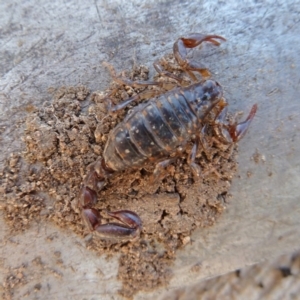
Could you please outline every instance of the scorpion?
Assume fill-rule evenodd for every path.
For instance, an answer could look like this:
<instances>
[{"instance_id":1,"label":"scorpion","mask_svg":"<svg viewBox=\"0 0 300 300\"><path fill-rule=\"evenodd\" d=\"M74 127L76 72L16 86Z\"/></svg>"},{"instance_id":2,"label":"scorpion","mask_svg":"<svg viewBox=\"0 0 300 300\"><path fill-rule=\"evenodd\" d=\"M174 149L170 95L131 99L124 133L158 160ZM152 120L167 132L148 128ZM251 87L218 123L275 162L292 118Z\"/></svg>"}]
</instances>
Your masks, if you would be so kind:
<instances>
[{"instance_id":1,"label":"scorpion","mask_svg":"<svg viewBox=\"0 0 300 300\"><path fill-rule=\"evenodd\" d=\"M201 141L206 130L207 118L211 111L216 111L213 120L213 126L217 137L225 144L231 145L239 141L245 134L257 111L257 104L254 104L246 120L239 123L226 121L228 103L224 97L221 85L216 81L209 79L210 73L205 66L187 57L188 48L194 48L206 41L216 46L221 45L218 40L227 41L223 37L216 35L208 35L197 33L193 33L178 39L173 46L173 51L175 59L179 66L195 83L185 86L180 78L164 69L159 62L154 62L154 67L159 74L172 78L179 83L174 88L159 94L157 90L146 90L114 106L110 106L110 112L122 109L132 102L141 99L151 99L138 105L110 132L102 156L89 166L90 170L84 179L80 191L78 205L81 211L82 219L88 229L98 233L99 237L105 239L128 240L136 238L140 235L142 228L141 218L134 212L129 210L107 211L108 216L119 221L102 224L100 212L94 208L97 201L97 195L103 188L108 178L117 172L130 168L141 167L147 162L157 162L153 175L157 175L171 162L170 155L185 146L191 139L194 143L188 161L193 171L199 176L200 168L194 161ZM138 86L145 86L152 85L162 87L163 83L156 81L130 81L116 76L112 67L109 68L115 81L125 85ZM203 78L199 81L194 72L198 72ZM110 95L106 98L110 103Z\"/></svg>"}]
</instances>

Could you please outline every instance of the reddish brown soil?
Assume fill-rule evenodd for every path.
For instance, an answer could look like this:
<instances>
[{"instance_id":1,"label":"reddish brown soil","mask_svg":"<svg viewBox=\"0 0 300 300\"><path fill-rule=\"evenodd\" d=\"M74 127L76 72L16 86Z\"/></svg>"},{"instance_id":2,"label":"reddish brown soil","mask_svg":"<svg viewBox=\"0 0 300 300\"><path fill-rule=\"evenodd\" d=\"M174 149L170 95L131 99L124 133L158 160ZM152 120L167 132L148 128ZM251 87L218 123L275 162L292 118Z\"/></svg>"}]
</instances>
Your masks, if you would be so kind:
<instances>
[{"instance_id":1,"label":"reddish brown soil","mask_svg":"<svg viewBox=\"0 0 300 300\"><path fill-rule=\"evenodd\" d=\"M187 162L187 158L192 146L191 142L177 159L167 169L163 179L157 184L149 185L154 165L149 164L140 169L123 171L110 179L99 195L99 201L96 207L105 216L104 210L130 209L138 213L143 221L143 229L140 238L135 241L114 244L110 242L100 240L97 236L87 239L87 248L109 256L121 252L119 271L119 279L123 281L123 287L120 293L128 297L140 290L149 290L167 283L172 276L171 266L176 254L176 250L191 242L191 235L194 229L213 225L223 212L228 202L228 191L237 168L236 158L237 148L232 151L215 143L213 131L208 127L207 141L210 152L200 150L195 161L201 166L204 176L199 178L194 177ZM12 233L23 231L30 226L31 222L43 222L47 220L77 233L82 238L88 234L82 223L77 205L77 197L81 183L87 172L87 167L101 155L110 130L121 121L131 106L115 114L108 115L103 99L104 91L90 94L86 87L64 87L52 92L54 101L45 104L42 108L37 108L27 116L24 138L27 150L23 153L15 154L10 157L3 172L0 186L4 201L3 209L5 219L11 227ZM118 86L118 91L114 96L115 103L140 91L131 87ZM134 68L132 73L122 75L135 79L148 79L148 71L144 66ZM111 89L117 85L113 82ZM180 75L179 71L171 70Z\"/></svg>"}]
</instances>

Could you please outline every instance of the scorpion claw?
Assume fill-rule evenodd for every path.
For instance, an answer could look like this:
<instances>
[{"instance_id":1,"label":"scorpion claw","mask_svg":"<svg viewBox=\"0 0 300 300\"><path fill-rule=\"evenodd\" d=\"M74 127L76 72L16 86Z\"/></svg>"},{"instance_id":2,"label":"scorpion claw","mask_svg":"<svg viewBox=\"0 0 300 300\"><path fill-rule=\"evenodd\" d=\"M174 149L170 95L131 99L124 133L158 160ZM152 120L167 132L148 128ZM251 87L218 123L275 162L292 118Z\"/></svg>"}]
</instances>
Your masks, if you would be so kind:
<instances>
[{"instance_id":1,"label":"scorpion claw","mask_svg":"<svg viewBox=\"0 0 300 300\"><path fill-rule=\"evenodd\" d=\"M102 238L108 239L119 240L127 240L132 239L138 236L139 234L139 229L126 227L120 224L114 223L107 223L109 224L104 224L99 226L95 228L95 233Z\"/></svg>"},{"instance_id":2,"label":"scorpion claw","mask_svg":"<svg viewBox=\"0 0 300 300\"><path fill-rule=\"evenodd\" d=\"M91 231L92 231L98 226L100 225L100 214L97 209L91 208L86 208L81 211L82 218L88 229Z\"/></svg>"},{"instance_id":3,"label":"scorpion claw","mask_svg":"<svg viewBox=\"0 0 300 300\"><path fill-rule=\"evenodd\" d=\"M86 186L83 186L80 191L79 200L80 198L80 206L83 207L88 207L91 205L95 204L97 201L97 193L93 190Z\"/></svg>"},{"instance_id":4,"label":"scorpion claw","mask_svg":"<svg viewBox=\"0 0 300 300\"><path fill-rule=\"evenodd\" d=\"M135 213L131 211L127 210L123 210L119 211L111 212L106 211L108 215L122 222L124 224L114 223L110 223L99 225L95 227L95 232L103 238L126 240L131 239L137 237L140 233L142 227L142 223L140 217Z\"/></svg>"},{"instance_id":5,"label":"scorpion claw","mask_svg":"<svg viewBox=\"0 0 300 300\"><path fill-rule=\"evenodd\" d=\"M101 224L101 216L98 210L91 208L86 208L82 210L82 218L87 227L92 231L95 231L100 237L108 239L125 240L133 239L139 235L142 228L142 222L140 218L137 214L133 212L128 210L124 210L112 212L107 212L108 215L122 222L124 224L117 223L113 223Z\"/></svg>"},{"instance_id":6,"label":"scorpion claw","mask_svg":"<svg viewBox=\"0 0 300 300\"><path fill-rule=\"evenodd\" d=\"M107 214L112 217L120 221L126 225L131 228L141 228L142 226L142 222L139 216L135 213L129 210L120 210L122 211L108 212L107 210Z\"/></svg>"},{"instance_id":7,"label":"scorpion claw","mask_svg":"<svg viewBox=\"0 0 300 300\"><path fill-rule=\"evenodd\" d=\"M256 113L257 109L257 104L254 104L246 120L240 123L233 125L229 126L229 132L233 141L234 142L238 142L246 133Z\"/></svg>"},{"instance_id":8,"label":"scorpion claw","mask_svg":"<svg viewBox=\"0 0 300 300\"><path fill-rule=\"evenodd\" d=\"M90 171L84 180L83 185L80 190L78 205L81 210L82 219L87 228L91 231L94 231L103 238L125 240L134 238L138 236L142 228L142 222L139 216L134 212L127 210L123 210L111 212L106 212L108 216L109 216L117 220L124 224L116 223L101 224L101 216L98 210L92 207L97 203L97 191L101 190L105 183L105 179L114 173L114 171L108 167L103 159L98 159L96 162L90 165Z\"/></svg>"},{"instance_id":9,"label":"scorpion claw","mask_svg":"<svg viewBox=\"0 0 300 300\"><path fill-rule=\"evenodd\" d=\"M198 46L204 42L209 42L216 46L220 46L220 42L215 39L226 41L226 39L220 36L216 35L207 35L199 33L193 33L187 36L179 38L173 45L173 50L175 58L180 67L190 76L192 80L197 81L197 78L193 72L199 72L203 78L207 78L211 75L207 68L198 62L192 61L187 58L187 48L194 48Z\"/></svg>"},{"instance_id":10,"label":"scorpion claw","mask_svg":"<svg viewBox=\"0 0 300 300\"><path fill-rule=\"evenodd\" d=\"M226 143L228 144L231 143L235 143L242 139L246 133L256 113L257 109L257 104L254 104L248 116L245 121L241 122L242 123L227 124L226 120L227 110L227 106L225 106L216 118L215 121L215 131L218 137Z\"/></svg>"},{"instance_id":11,"label":"scorpion claw","mask_svg":"<svg viewBox=\"0 0 300 300\"><path fill-rule=\"evenodd\" d=\"M193 33L189 35L189 36L181 38L186 48L193 48L199 45L203 42L206 41L211 43L215 45L215 46L219 46L220 44L221 43L217 41L214 39L219 39L223 41L227 41L226 40L224 37L216 35L208 35L197 33Z\"/></svg>"}]
</instances>

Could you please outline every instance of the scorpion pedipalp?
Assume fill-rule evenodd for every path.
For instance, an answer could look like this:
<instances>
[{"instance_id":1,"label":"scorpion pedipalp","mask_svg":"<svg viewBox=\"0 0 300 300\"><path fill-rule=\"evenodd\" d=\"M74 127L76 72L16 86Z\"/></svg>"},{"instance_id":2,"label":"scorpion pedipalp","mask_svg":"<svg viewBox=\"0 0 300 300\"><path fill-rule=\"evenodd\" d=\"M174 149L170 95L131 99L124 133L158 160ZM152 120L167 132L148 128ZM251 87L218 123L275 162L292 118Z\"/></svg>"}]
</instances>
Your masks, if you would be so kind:
<instances>
[{"instance_id":1,"label":"scorpion pedipalp","mask_svg":"<svg viewBox=\"0 0 300 300\"><path fill-rule=\"evenodd\" d=\"M232 124L228 124L226 120L227 113L228 107L226 106L222 109L216 118L215 121L214 128L215 126L215 131L219 139L228 144L238 142L246 133L256 113L257 109L257 104L254 104L250 112L245 121L238 123L236 121Z\"/></svg>"},{"instance_id":2,"label":"scorpion pedipalp","mask_svg":"<svg viewBox=\"0 0 300 300\"><path fill-rule=\"evenodd\" d=\"M124 224L116 223L111 223L101 224L101 216L98 210L92 207L96 204L97 198L97 191L101 190L105 183L105 179L114 173L114 171L108 167L103 159L98 159L95 163L91 164L90 171L86 177L83 185L80 191L78 207L80 206L82 218L86 226L90 231L94 231L103 238L114 239L118 240L127 239L125 240L131 239L138 235L142 228L142 224L141 220L137 214L128 210L124 210L111 212L107 211L107 215L118 220Z\"/></svg>"},{"instance_id":3,"label":"scorpion pedipalp","mask_svg":"<svg viewBox=\"0 0 300 300\"><path fill-rule=\"evenodd\" d=\"M221 44L215 39L219 39L225 41L227 40L221 36L215 35L206 35L198 33L192 33L188 36L179 38L173 45L173 50L175 58L178 64L182 69L188 73L191 78L195 81L197 81L196 76L191 72L197 72L201 74L205 78L209 78L211 74L205 66L198 62L191 60L187 59L187 48L194 48L206 41L211 43L216 46L218 46Z\"/></svg>"},{"instance_id":4,"label":"scorpion pedipalp","mask_svg":"<svg viewBox=\"0 0 300 300\"><path fill-rule=\"evenodd\" d=\"M254 104L248 116L244 122L234 124L229 127L229 131L231 136L234 143L238 142L246 133L256 113L257 109L257 104Z\"/></svg>"},{"instance_id":5,"label":"scorpion pedipalp","mask_svg":"<svg viewBox=\"0 0 300 300\"><path fill-rule=\"evenodd\" d=\"M82 211L83 217L90 228L93 231L102 238L107 239L111 239L119 241L124 240L132 239L139 235L142 228L142 223L140 218L137 214L133 212L128 210L124 210L111 212L106 212L109 216L118 220L123 223L111 223L101 224L101 216L98 210L91 208L87 208Z\"/></svg>"}]
</instances>

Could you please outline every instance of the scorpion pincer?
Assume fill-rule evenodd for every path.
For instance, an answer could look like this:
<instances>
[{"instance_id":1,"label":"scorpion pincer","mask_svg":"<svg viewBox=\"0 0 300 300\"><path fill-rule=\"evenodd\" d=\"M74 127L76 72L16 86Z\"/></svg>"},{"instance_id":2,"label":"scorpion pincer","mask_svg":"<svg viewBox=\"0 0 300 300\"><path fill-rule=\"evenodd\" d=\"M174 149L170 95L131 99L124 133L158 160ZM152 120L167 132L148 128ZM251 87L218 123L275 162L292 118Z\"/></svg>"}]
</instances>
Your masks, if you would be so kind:
<instances>
[{"instance_id":1,"label":"scorpion pincer","mask_svg":"<svg viewBox=\"0 0 300 300\"><path fill-rule=\"evenodd\" d=\"M194 162L203 129L207 123L205 118L212 110L217 111L212 125L215 129L215 133L222 143L230 144L238 142L245 134L257 110L256 103L252 108L246 120L240 123L234 122L233 124L226 121L227 103L223 96L222 88L217 81L203 79L197 83L197 78L193 72L198 72L206 79L210 73L204 66L187 58L187 48L193 48L206 41L218 46L219 42L215 39L226 40L222 37L215 35L206 35L195 33L183 38L179 38L174 44L173 48L175 59L182 70L188 74L195 83L186 87L181 86L181 79L173 74L166 71L156 62L154 66L158 73L176 80L179 86L159 95L154 90L141 93L111 108L111 111L117 110L138 99L153 97L149 101L136 106L130 114L110 132L102 157L98 158L94 163L90 165L90 170L83 182L80 192L78 205L81 210L83 221L90 230L96 232L103 238L110 238L120 240L127 240L139 236L142 228L142 221L136 213L126 210L107 212L110 217L117 219L119 223L112 223L102 224L100 213L94 206L97 201L97 193L103 188L107 179L115 173L132 167L141 167L148 161L158 162L154 172L157 173L169 162L168 158L179 148L184 146L192 137L196 137L190 156L189 162L195 173L199 175L199 166ZM162 82L146 82L138 81L132 82L128 80L117 78L111 69L112 76L117 81L127 85L138 86L156 85L160 87Z\"/></svg>"}]
</instances>

